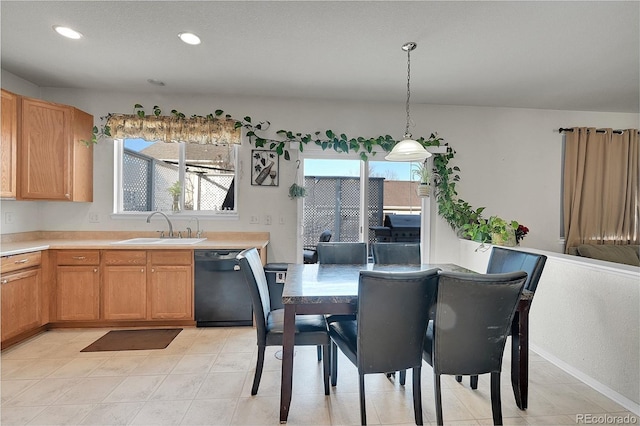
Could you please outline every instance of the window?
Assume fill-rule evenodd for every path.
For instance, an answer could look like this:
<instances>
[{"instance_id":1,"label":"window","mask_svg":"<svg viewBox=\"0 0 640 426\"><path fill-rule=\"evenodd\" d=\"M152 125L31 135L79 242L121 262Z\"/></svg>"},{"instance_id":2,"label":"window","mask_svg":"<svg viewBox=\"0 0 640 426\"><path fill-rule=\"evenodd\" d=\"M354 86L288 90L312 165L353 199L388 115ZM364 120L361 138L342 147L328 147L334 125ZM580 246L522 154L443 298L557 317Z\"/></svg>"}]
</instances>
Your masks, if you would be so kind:
<instances>
[{"instance_id":1,"label":"window","mask_svg":"<svg viewBox=\"0 0 640 426\"><path fill-rule=\"evenodd\" d=\"M140 139L123 139L115 141L116 176L114 212L119 213L162 211L167 212L188 211L209 215L227 215L237 213L235 201L236 193L234 182L235 178L237 145L215 145L207 144L150 142Z\"/></svg>"}]
</instances>

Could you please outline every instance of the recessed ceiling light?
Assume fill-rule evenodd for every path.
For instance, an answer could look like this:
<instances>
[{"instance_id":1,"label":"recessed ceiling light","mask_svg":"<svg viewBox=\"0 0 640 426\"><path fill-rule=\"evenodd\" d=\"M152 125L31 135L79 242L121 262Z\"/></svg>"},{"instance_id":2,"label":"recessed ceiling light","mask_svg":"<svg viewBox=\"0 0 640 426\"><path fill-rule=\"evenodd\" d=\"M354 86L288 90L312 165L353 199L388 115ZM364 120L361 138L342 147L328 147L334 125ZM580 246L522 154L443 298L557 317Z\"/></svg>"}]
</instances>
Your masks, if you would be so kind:
<instances>
[{"instance_id":1,"label":"recessed ceiling light","mask_svg":"<svg viewBox=\"0 0 640 426\"><path fill-rule=\"evenodd\" d=\"M165 83L163 81L154 79L147 79L147 82L153 85L160 86L165 86Z\"/></svg>"},{"instance_id":2,"label":"recessed ceiling light","mask_svg":"<svg viewBox=\"0 0 640 426\"><path fill-rule=\"evenodd\" d=\"M56 25L52 27L57 33L65 37L72 39L79 39L83 37L84 36L80 33L76 31L71 28L57 25Z\"/></svg>"},{"instance_id":3,"label":"recessed ceiling light","mask_svg":"<svg viewBox=\"0 0 640 426\"><path fill-rule=\"evenodd\" d=\"M201 42L200 38L195 34L188 32L183 32L178 34L178 37L185 43L192 45L199 45Z\"/></svg>"}]
</instances>

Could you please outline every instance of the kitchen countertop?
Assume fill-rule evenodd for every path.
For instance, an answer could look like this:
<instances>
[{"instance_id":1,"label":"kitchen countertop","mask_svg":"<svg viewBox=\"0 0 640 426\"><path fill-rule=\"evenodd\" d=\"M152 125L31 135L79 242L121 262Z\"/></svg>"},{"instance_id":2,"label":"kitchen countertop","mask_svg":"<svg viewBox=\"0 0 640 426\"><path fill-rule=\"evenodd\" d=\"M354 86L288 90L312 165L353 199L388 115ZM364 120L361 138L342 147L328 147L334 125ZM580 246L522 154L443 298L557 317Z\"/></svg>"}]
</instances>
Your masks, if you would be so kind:
<instances>
[{"instance_id":1,"label":"kitchen countertop","mask_svg":"<svg viewBox=\"0 0 640 426\"><path fill-rule=\"evenodd\" d=\"M138 234L114 238L84 239L78 233L74 233L68 238L40 238L24 241L2 242L0 249L0 257L50 249L76 249L80 250L95 249L124 250L176 250L181 249L185 250L216 249L243 249L253 247L260 249L264 248L269 244L268 233L238 233L225 233L210 235L202 235L207 240L193 244L172 244L168 243L158 244L142 244L138 245L126 244L113 244L119 241L132 238L149 236Z\"/></svg>"}]
</instances>

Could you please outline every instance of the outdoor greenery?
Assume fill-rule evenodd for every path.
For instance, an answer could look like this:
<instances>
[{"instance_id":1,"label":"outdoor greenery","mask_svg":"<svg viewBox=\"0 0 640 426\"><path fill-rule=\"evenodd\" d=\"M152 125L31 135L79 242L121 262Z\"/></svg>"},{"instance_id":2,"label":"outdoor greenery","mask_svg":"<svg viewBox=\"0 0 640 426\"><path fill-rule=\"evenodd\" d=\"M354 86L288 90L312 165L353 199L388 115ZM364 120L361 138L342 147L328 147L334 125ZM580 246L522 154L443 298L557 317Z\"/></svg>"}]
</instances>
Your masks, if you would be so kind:
<instances>
[{"instance_id":1,"label":"outdoor greenery","mask_svg":"<svg viewBox=\"0 0 640 426\"><path fill-rule=\"evenodd\" d=\"M508 241L511 232L519 231L518 242L526 235L527 228L515 221L507 221L494 215L487 219L481 217L485 207L474 208L464 200L459 198L456 189L456 183L460 181L459 166L449 166L456 153L437 133L433 133L427 138L421 137L416 140L424 146L445 146L447 152L433 156L433 171L421 165L413 172L418 174L421 182L429 182L430 174L433 173L436 200L438 204L438 213L460 237L485 243L492 242L492 235L499 235ZM287 161L291 159L288 147L293 143L301 153L307 144L312 143L324 150L331 149L340 153L356 152L362 161L366 161L377 154L376 146L386 153L390 151L397 142L389 134L370 138L360 137L349 137L343 133L337 133L332 130L318 131L312 134L285 130L276 130L277 140L260 135L270 127L270 121L264 121L254 124L251 117L246 116L241 120L235 119L235 128L243 128L249 140L255 147L273 150ZM96 143L99 138L111 136L108 120L110 114L102 118L107 120L105 126L93 128L93 141L83 141L88 144ZM295 183L289 187L289 198L304 197L307 191L304 187ZM205 116L192 115L210 120L217 120L224 114L224 110L218 110ZM137 103L134 107L134 113L140 117L145 117L144 107ZM174 109L170 114L179 119L186 119L186 115ZM159 116L163 113L158 106L153 106L154 116ZM224 119L233 119L232 115L226 114ZM520 229L526 229L523 234Z\"/></svg>"}]
</instances>

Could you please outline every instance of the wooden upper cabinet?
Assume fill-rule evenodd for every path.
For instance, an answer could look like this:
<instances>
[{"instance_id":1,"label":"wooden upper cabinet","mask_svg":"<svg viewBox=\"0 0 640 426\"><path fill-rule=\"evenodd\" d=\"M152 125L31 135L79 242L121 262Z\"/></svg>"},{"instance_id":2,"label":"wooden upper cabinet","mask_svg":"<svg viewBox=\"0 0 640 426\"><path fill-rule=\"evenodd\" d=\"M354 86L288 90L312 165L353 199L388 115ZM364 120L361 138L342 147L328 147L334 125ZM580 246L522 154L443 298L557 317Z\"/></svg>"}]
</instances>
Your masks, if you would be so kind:
<instances>
[{"instance_id":1,"label":"wooden upper cabinet","mask_svg":"<svg viewBox=\"0 0 640 426\"><path fill-rule=\"evenodd\" d=\"M18 96L5 90L1 90L1 120L0 149L1 170L0 177L1 181L0 190L0 197L5 198L15 198L17 194L16 174L17 172L17 148L18 108Z\"/></svg>"},{"instance_id":2,"label":"wooden upper cabinet","mask_svg":"<svg viewBox=\"0 0 640 426\"><path fill-rule=\"evenodd\" d=\"M62 200L91 202L93 197L93 146L87 147L80 140L91 140L94 117L70 106L57 104L35 99L23 97L21 101L19 153L19 198L41 200Z\"/></svg>"}]
</instances>

